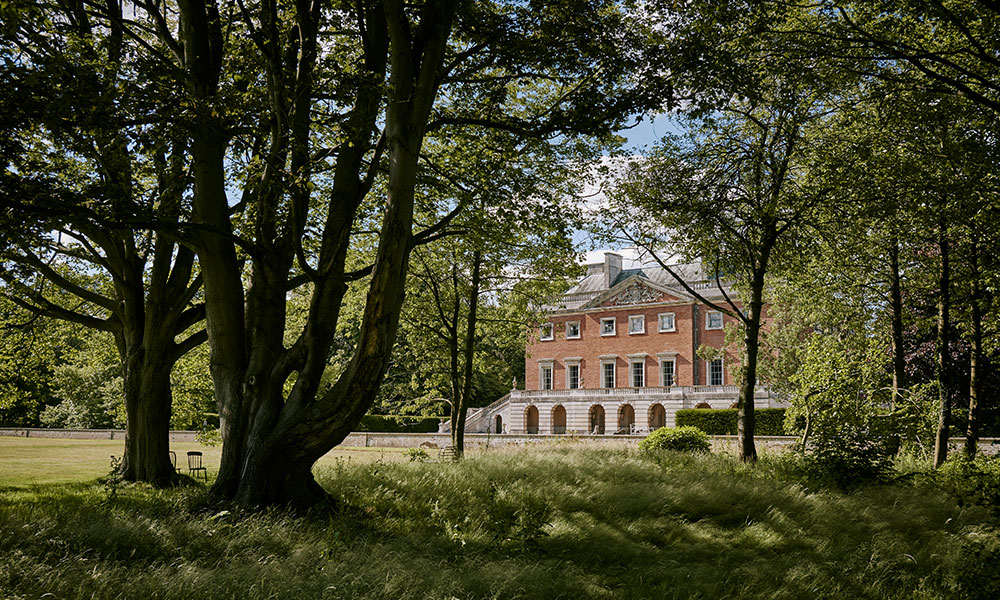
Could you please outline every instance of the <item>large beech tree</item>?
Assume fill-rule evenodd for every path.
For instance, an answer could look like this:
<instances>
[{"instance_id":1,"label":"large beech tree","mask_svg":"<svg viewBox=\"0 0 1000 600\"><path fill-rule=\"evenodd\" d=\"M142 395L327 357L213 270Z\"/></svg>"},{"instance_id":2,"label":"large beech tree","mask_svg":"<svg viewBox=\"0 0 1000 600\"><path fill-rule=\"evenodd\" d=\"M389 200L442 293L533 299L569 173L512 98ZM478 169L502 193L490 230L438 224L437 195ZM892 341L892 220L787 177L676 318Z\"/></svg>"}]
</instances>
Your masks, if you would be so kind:
<instances>
[{"instance_id":1,"label":"large beech tree","mask_svg":"<svg viewBox=\"0 0 1000 600\"><path fill-rule=\"evenodd\" d=\"M387 366L398 325L410 252L416 245L433 240L463 207L462 202L439 209L436 222L415 220L414 207L420 174L432 161L425 157L424 139L470 128L497 129L566 144L573 133L612 131L640 106L660 96L637 86L661 87L655 76L623 78L625 72L638 72L644 40L640 15L625 15L615 2L482 3L435 0L407 4L397 0L244 5L224 19L216 2L178 1L179 32L170 29L173 13L158 2L137 2L179 67L192 152L194 222L185 234L197 250L204 279L212 374L222 423L223 455L214 493L244 506L275 504L313 505L327 497L310 472L315 461L343 439L372 403ZM323 383L346 289L353 284L368 289L353 354L328 386ZM312 288L307 320L289 343L285 342L285 308L288 291L308 281ZM227 159L247 157L241 177L242 201L233 204L227 196ZM354 245L365 238L375 247L371 264L352 270ZM232 88L261 91L260 105L234 108ZM257 124L245 130L234 126L234 111L260 111ZM237 38L251 41L231 55L228 43Z\"/></svg>"},{"instance_id":2,"label":"large beech tree","mask_svg":"<svg viewBox=\"0 0 1000 600\"><path fill-rule=\"evenodd\" d=\"M127 422L124 456L120 468L125 479L166 485L175 475L168 456L171 403L170 373L178 358L205 340L205 332L197 328L205 313L197 298L201 284L193 250L178 244L169 232L187 213L183 194L188 173L184 142L171 138L169 129L152 126L162 117L145 103L156 71L136 59L136 41L125 33L123 7L112 3L96 18L85 3L55 3L5 10L2 37L3 134L0 143L0 200L3 235L0 249L2 292L13 302L34 314L68 321L112 334L122 364ZM151 234L146 226L153 221L164 231Z\"/></svg>"}]
</instances>

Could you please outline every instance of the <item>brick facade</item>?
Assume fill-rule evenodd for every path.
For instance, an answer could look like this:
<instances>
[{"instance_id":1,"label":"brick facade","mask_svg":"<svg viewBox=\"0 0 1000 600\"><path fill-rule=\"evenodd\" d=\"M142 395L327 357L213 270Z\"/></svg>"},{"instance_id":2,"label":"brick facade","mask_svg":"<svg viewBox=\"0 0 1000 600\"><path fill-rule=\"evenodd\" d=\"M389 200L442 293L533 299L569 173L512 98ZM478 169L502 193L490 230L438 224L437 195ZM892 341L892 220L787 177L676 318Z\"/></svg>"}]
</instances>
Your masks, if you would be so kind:
<instances>
[{"instance_id":1,"label":"brick facade","mask_svg":"<svg viewBox=\"0 0 1000 600\"><path fill-rule=\"evenodd\" d=\"M530 333L526 353L524 390L516 389L490 406L469 412L466 431L520 434L613 434L644 433L663 426L674 426L676 410L688 408L727 408L737 402L739 391L733 374L738 363L735 347L725 347L725 327L735 320L697 300L664 269L622 269L622 257L608 252L603 263L588 265L588 274L550 306L543 307L544 320ZM706 276L699 265L678 265L671 268L703 297L724 307L724 295L734 296L724 284ZM711 380L711 362L698 357L697 350L703 346L721 350L714 360L722 359L721 380ZM761 408L783 404L762 386L755 391L754 405ZM662 382L664 362L673 362L673 382ZM673 326L661 331L660 315L672 314ZM570 376L572 368L578 369L575 382ZM614 322L613 332L603 323Z\"/></svg>"}]
</instances>

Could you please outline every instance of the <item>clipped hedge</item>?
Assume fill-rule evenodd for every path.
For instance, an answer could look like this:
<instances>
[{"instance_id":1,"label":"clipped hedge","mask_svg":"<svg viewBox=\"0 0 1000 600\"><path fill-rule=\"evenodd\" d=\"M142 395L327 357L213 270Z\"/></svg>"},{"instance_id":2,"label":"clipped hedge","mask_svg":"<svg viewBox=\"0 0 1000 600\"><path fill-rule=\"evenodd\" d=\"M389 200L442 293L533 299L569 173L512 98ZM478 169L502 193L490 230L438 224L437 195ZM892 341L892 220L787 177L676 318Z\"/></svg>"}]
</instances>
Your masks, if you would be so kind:
<instances>
[{"instance_id":1,"label":"clipped hedge","mask_svg":"<svg viewBox=\"0 0 1000 600\"><path fill-rule=\"evenodd\" d=\"M695 427L710 435L735 435L737 431L737 409L684 409L676 411L676 427L688 426ZM776 435L789 435L784 431L785 408L760 408L755 410L756 422L755 435L763 436Z\"/></svg>"},{"instance_id":2,"label":"clipped hedge","mask_svg":"<svg viewBox=\"0 0 1000 600\"><path fill-rule=\"evenodd\" d=\"M433 417L414 417L391 415L369 415L364 416L361 421L356 427L354 431L371 432L402 433L436 433L443 418Z\"/></svg>"}]
</instances>

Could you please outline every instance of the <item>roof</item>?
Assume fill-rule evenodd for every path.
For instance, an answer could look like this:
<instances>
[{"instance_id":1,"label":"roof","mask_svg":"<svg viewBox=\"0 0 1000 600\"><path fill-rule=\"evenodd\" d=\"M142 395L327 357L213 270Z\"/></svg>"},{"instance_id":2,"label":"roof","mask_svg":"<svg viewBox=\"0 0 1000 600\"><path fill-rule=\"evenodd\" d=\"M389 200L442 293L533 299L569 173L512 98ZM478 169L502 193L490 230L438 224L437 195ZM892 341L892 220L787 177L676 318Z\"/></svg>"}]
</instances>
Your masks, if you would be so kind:
<instances>
[{"instance_id":1,"label":"roof","mask_svg":"<svg viewBox=\"0 0 1000 600\"><path fill-rule=\"evenodd\" d=\"M587 309L598 297L614 295L609 292L628 287L634 282L645 283L657 290L671 294L684 299L692 299L691 295L667 270L660 267L644 267L632 269L622 269L609 285L605 285L605 277L603 269L593 270L551 303L540 307L547 312L563 312ZM710 300L720 299L722 295L719 291L717 281L706 277L701 264L697 263L670 265L670 269L685 280L688 285ZM729 284L723 281L723 287L728 295L731 291Z\"/></svg>"}]
</instances>

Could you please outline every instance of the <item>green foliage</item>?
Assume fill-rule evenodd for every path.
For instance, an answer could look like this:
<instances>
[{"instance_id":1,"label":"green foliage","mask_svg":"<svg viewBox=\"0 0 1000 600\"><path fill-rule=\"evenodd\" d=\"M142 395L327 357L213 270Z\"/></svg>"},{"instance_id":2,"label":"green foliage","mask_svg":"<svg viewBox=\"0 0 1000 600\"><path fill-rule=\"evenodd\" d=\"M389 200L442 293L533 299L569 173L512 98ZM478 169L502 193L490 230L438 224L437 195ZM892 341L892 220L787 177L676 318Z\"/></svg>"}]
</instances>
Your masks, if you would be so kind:
<instances>
[{"instance_id":1,"label":"green foliage","mask_svg":"<svg viewBox=\"0 0 1000 600\"><path fill-rule=\"evenodd\" d=\"M710 435L735 435L737 431L737 409L681 409L676 412L676 423L678 427L685 426L695 427ZM754 410L756 427L755 434L761 436L774 436L787 435L785 428L785 408L764 408Z\"/></svg>"},{"instance_id":2,"label":"green foliage","mask_svg":"<svg viewBox=\"0 0 1000 600\"><path fill-rule=\"evenodd\" d=\"M417 417L393 415L369 415L364 416L356 427L355 431L398 433L433 433L438 431L441 419L436 417Z\"/></svg>"},{"instance_id":3,"label":"green foliage","mask_svg":"<svg viewBox=\"0 0 1000 600\"><path fill-rule=\"evenodd\" d=\"M971 461L964 453L947 460L936 472L936 478L942 488L957 499L960 505L973 505L984 506L1000 517L1000 458L978 455Z\"/></svg>"},{"instance_id":4,"label":"green foliage","mask_svg":"<svg viewBox=\"0 0 1000 600\"><path fill-rule=\"evenodd\" d=\"M40 418L45 427L64 428L122 428L125 423L125 411L120 361L110 335L96 331L87 331L81 347L68 353L67 362L53 368L53 385L58 403L45 408Z\"/></svg>"},{"instance_id":5,"label":"green foliage","mask_svg":"<svg viewBox=\"0 0 1000 600\"><path fill-rule=\"evenodd\" d=\"M639 448L645 452L660 450L668 450L682 452L710 452L711 444L708 435L703 431L695 427L680 426L676 428L659 428L639 442Z\"/></svg>"},{"instance_id":6,"label":"green foliage","mask_svg":"<svg viewBox=\"0 0 1000 600\"><path fill-rule=\"evenodd\" d=\"M430 460L430 456L424 449L420 448L408 448L405 454L411 462L424 462Z\"/></svg>"},{"instance_id":7,"label":"green foliage","mask_svg":"<svg viewBox=\"0 0 1000 600\"><path fill-rule=\"evenodd\" d=\"M213 384L209 370L209 349L207 344L203 344L185 354L175 363L170 376L172 396L171 428L179 430L203 430L206 422L210 425L218 426Z\"/></svg>"},{"instance_id":8,"label":"green foliage","mask_svg":"<svg viewBox=\"0 0 1000 600\"><path fill-rule=\"evenodd\" d=\"M843 490L850 490L873 483L884 483L891 477L893 464L893 447L891 439L884 430L865 424L845 420L838 422L831 420L827 425L817 430L805 459L805 470L810 482Z\"/></svg>"},{"instance_id":9,"label":"green foliage","mask_svg":"<svg viewBox=\"0 0 1000 600\"><path fill-rule=\"evenodd\" d=\"M78 328L63 322L34 318L4 297L0 295L0 426L37 427L41 425L40 416L46 406L55 403L52 377L54 368L64 360L64 356L79 342Z\"/></svg>"}]
</instances>

